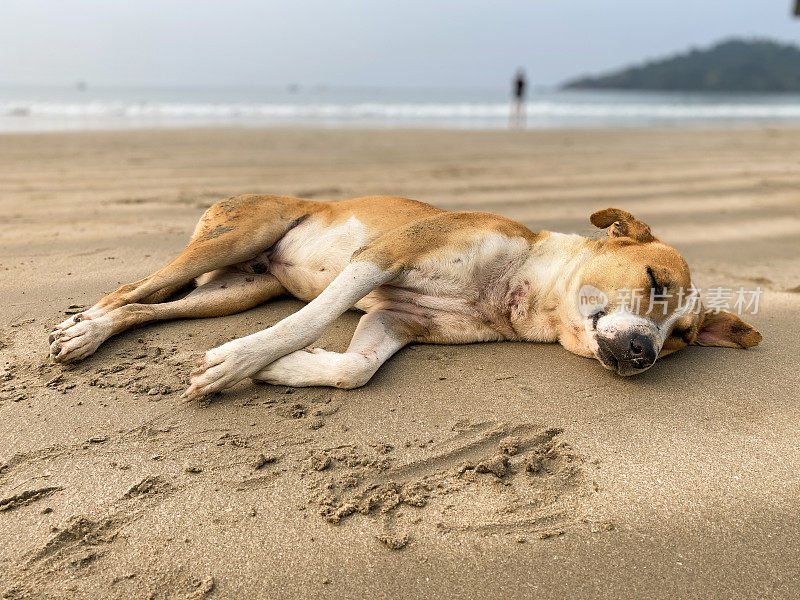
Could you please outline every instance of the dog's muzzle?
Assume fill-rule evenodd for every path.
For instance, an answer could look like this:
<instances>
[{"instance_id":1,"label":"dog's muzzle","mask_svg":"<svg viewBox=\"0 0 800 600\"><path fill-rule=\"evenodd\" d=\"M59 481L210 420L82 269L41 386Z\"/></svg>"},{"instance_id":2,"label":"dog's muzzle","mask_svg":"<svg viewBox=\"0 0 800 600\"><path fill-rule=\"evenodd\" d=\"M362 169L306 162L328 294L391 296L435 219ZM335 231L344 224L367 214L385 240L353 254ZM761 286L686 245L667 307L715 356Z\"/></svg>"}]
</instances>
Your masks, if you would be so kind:
<instances>
[{"instance_id":1,"label":"dog's muzzle","mask_svg":"<svg viewBox=\"0 0 800 600\"><path fill-rule=\"evenodd\" d=\"M607 337L600 335L595 336L598 346L598 358L606 367L623 376L629 376L643 371L651 367L654 363L658 354L654 343L649 337L635 331L630 333L619 334L613 337Z\"/></svg>"}]
</instances>

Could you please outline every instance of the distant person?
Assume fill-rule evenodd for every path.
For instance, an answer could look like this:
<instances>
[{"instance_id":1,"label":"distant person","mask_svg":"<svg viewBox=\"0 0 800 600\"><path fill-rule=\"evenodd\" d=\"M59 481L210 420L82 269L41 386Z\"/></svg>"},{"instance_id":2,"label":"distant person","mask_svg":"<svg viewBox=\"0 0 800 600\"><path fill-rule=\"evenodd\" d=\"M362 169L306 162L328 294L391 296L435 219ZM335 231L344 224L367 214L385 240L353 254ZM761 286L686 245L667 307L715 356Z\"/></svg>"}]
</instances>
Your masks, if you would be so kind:
<instances>
[{"instance_id":1,"label":"distant person","mask_svg":"<svg viewBox=\"0 0 800 600\"><path fill-rule=\"evenodd\" d=\"M510 128L525 128L526 124L525 103L525 99L527 83L524 71L521 67L517 71L512 83L512 101L510 119Z\"/></svg>"}]
</instances>

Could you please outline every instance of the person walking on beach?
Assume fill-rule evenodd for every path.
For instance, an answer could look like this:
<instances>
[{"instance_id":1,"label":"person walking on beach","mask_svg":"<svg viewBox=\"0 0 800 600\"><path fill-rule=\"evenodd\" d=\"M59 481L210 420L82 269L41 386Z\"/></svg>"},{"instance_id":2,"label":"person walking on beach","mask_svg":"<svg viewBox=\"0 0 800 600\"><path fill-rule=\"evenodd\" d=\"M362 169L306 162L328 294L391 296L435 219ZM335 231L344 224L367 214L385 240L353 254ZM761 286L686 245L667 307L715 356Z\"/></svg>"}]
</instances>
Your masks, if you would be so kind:
<instances>
[{"instance_id":1,"label":"person walking on beach","mask_svg":"<svg viewBox=\"0 0 800 600\"><path fill-rule=\"evenodd\" d=\"M510 117L510 127L524 129L526 125L525 103L525 99L527 83L524 71L521 67L517 71L512 84L512 101Z\"/></svg>"}]
</instances>

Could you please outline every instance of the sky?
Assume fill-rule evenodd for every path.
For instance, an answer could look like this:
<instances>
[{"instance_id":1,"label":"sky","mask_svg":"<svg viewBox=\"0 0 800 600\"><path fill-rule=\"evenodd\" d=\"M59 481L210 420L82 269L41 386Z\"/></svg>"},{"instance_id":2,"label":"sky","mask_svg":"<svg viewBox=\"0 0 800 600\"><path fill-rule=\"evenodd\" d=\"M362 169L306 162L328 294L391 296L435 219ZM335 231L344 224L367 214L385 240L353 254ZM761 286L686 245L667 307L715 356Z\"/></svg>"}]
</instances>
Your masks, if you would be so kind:
<instances>
[{"instance_id":1,"label":"sky","mask_svg":"<svg viewBox=\"0 0 800 600\"><path fill-rule=\"evenodd\" d=\"M283 86L293 83L308 85L451 88L504 88L518 65L525 68L532 83L551 86L580 75L602 71L712 43L730 36L755 36L800 43L800 18L791 18L792 0L377 0L0 0L0 84L70 84L82 80L94 85L132 85Z\"/></svg>"}]
</instances>

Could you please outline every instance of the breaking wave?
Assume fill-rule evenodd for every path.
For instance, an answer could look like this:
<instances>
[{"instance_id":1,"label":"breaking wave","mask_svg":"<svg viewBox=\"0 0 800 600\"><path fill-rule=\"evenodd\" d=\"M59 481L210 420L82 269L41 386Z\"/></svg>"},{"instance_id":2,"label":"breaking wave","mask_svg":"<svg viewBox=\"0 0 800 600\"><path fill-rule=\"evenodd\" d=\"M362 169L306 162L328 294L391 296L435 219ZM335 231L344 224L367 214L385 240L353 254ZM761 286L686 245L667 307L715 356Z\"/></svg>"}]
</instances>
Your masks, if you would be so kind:
<instances>
[{"instance_id":1,"label":"breaking wave","mask_svg":"<svg viewBox=\"0 0 800 600\"><path fill-rule=\"evenodd\" d=\"M0 101L0 129L27 128L41 129L117 127L204 125L261 126L345 126L390 127L414 126L431 127L474 127L495 128L506 127L510 107L504 103L387 103L237 103L183 102L88 102ZM535 128L581 126L713 123L718 122L771 122L800 121L800 99L795 102L581 102L537 101L527 104L528 126Z\"/></svg>"}]
</instances>

